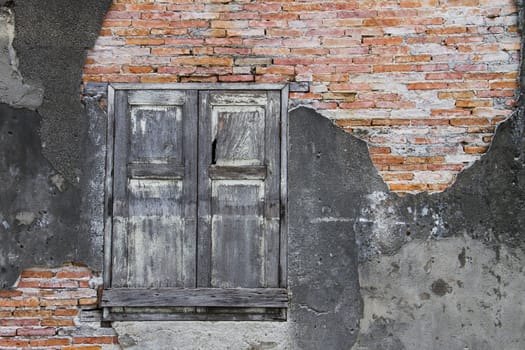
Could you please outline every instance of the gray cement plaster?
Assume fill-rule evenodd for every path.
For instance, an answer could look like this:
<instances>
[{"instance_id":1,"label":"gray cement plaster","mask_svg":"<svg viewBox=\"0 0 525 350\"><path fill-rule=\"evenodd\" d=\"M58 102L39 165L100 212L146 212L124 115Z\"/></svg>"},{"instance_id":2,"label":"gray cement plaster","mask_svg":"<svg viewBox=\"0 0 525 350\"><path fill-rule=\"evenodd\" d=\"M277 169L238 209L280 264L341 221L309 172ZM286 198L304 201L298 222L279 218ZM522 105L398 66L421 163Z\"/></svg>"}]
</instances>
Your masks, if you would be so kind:
<instances>
[{"instance_id":1,"label":"gray cement plaster","mask_svg":"<svg viewBox=\"0 0 525 350\"><path fill-rule=\"evenodd\" d=\"M288 325L282 322L186 322L115 322L113 326L119 336L119 340L123 349L136 350L148 349L169 350L278 350L288 350L293 349L290 344Z\"/></svg>"},{"instance_id":2,"label":"gray cement plaster","mask_svg":"<svg viewBox=\"0 0 525 350\"><path fill-rule=\"evenodd\" d=\"M498 252L479 241L465 235L437 240L415 240L405 245L395 255L378 257L361 264L359 269L361 292L364 302L364 309L359 340L352 350L405 349L431 350L436 349L465 350L490 350L495 349L516 350L525 349L525 320L523 316L525 311L525 271L523 265L525 255L522 249L510 249L503 246Z\"/></svg>"},{"instance_id":3,"label":"gray cement plaster","mask_svg":"<svg viewBox=\"0 0 525 350\"><path fill-rule=\"evenodd\" d=\"M40 118L37 113L24 109L16 109L0 103L0 184L0 242L0 288L10 287L19 276L21 269L31 266L56 266L67 261L80 261L87 264L94 263L99 259L88 247L93 246L91 237L79 230L81 190L70 185L49 163L43 156L38 131L40 124Z\"/></svg>"},{"instance_id":4,"label":"gray cement plaster","mask_svg":"<svg viewBox=\"0 0 525 350\"><path fill-rule=\"evenodd\" d=\"M15 37L13 43L19 62L19 71L26 81L33 82L44 89L43 104L37 109L42 118L41 133L44 155L54 168L76 187L79 183L82 175L82 165L86 154L83 145L88 126L86 117L79 98L82 72L87 50L93 46L99 32L102 20L112 1L108 0L85 1L81 0L45 0L45 6L41 0L13 0L10 5L15 14Z\"/></svg>"}]
</instances>

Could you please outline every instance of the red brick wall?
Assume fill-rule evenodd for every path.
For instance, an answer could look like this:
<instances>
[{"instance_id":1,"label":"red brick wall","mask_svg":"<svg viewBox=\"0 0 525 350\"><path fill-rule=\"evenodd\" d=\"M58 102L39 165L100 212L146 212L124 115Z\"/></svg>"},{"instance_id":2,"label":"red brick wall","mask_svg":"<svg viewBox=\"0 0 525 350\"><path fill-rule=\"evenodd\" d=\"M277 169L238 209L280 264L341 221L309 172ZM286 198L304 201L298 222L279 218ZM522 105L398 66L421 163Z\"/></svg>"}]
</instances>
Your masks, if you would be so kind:
<instances>
[{"instance_id":1,"label":"red brick wall","mask_svg":"<svg viewBox=\"0 0 525 350\"><path fill-rule=\"evenodd\" d=\"M84 72L84 82L309 82L309 92L291 92L291 105L309 105L319 110L342 127L367 141L374 162L391 189L398 192L441 191L453 182L457 173L475 161L488 149L496 124L511 113L517 86L519 38L517 31L517 8L514 0L394 0L304 1L282 0L247 1L211 0L116 0L105 20L95 48L89 53Z\"/></svg>"},{"instance_id":2,"label":"red brick wall","mask_svg":"<svg viewBox=\"0 0 525 350\"><path fill-rule=\"evenodd\" d=\"M31 269L24 271L16 287L10 290L0 290L0 349L51 349L74 350L115 350L120 349L117 337L112 328L100 328L100 322L81 322L80 313L82 309L92 309L97 307L97 288L101 283L101 278L95 276L88 268L72 265L68 265L59 268Z\"/></svg>"}]
</instances>

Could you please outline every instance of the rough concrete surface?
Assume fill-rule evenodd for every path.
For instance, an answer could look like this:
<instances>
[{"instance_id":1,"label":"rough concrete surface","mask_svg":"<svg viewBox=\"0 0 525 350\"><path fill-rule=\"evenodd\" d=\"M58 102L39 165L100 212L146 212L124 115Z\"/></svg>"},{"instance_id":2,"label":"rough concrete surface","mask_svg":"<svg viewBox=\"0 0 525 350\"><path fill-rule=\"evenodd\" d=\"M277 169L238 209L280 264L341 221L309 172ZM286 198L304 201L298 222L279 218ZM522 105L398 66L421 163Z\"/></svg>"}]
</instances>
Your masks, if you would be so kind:
<instances>
[{"instance_id":1,"label":"rough concrete surface","mask_svg":"<svg viewBox=\"0 0 525 350\"><path fill-rule=\"evenodd\" d=\"M87 264L100 271L102 264L104 148L105 142L105 115L98 106L100 96L86 99L86 109L81 103L79 91L86 50L94 44L104 15L111 1L47 1L44 7L40 1L2 1L0 9L0 101L8 104L0 106L0 178L3 184L0 191L0 234L3 243L0 247L0 287L12 286L22 269L37 265L55 266L63 262L73 260ZM37 108L37 113L27 110Z\"/></svg>"},{"instance_id":2,"label":"rough concrete surface","mask_svg":"<svg viewBox=\"0 0 525 350\"><path fill-rule=\"evenodd\" d=\"M11 7L15 14L15 37L13 43L19 62L19 70L24 79L44 88L44 100L38 111L42 118L41 133L44 155L54 168L76 187L80 181L82 164L86 155L83 144L88 126L80 100L81 75L86 55L86 50L92 47L98 35L103 17L109 7L111 0L84 1L80 0L46 0L44 6L41 0L13 0Z\"/></svg>"},{"instance_id":3,"label":"rough concrete surface","mask_svg":"<svg viewBox=\"0 0 525 350\"><path fill-rule=\"evenodd\" d=\"M375 188L386 190L386 186L381 180L369 158L366 143L350 136L313 110L302 107L289 112L289 126L288 211L289 243L288 266L289 286L292 296L290 314L294 335L295 349L343 349L351 347L358 332L361 307L357 269L357 249L353 227L360 209L365 203L363 194Z\"/></svg>"},{"instance_id":4,"label":"rough concrete surface","mask_svg":"<svg viewBox=\"0 0 525 350\"><path fill-rule=\"evenodd\" d=\"M42 155L41 143L38 134L40 119L37 113L24 109L16 109L0 103L0 184L0 242L0 288L7 288L14 284L23 268L31 266L55 266L67 261L77 261L101 266L95 263L99 258L88 249L91 245L91 237L79 230L79 204L80 190L70 185L49 163Z\"/></svg>"},{"instance_id":5,"label":"rough concrete surface","mask_svg":"<svg viewBox=\"0 0 525 350\"><path fill-rule=\"evenodd\" d=\"M466 236L459 236L440 240L417 240L405 245L395 255L377 257L362 264L359 269L361 290L364 302L364 310L359 340L352 349L356 350L401 349L412 349L425 350L440 349L461 350L465 349L486 350L496 349L515 350L525 349L525 298L525 270L523 266L525 255L521 249L509 249L503 246L498 252L479 241Z\"/></svg>"},{"instance_id":6,"label":"rough concrete surface","mask_svg":"<svg viewBox=\"0 0 525 350\"><path fill-rule=\"evenodd\" d=\"M201 350L287 350L291 349L287 324L282 322L115 322L113 326L119 336L119 340L123 349L136 350L148 349L169 350L180 350L184 349Z\"/></svg>"}]
</instances>

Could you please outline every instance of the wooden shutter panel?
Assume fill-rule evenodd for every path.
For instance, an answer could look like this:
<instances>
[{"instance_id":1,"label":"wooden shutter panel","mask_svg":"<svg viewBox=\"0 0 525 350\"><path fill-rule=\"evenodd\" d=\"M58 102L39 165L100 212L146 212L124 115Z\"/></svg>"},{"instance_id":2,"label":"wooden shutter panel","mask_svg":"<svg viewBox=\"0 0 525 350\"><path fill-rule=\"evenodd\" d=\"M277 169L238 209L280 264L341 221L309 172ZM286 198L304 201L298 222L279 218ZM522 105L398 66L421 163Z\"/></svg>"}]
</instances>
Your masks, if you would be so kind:
<instances>
[{"instance_id":1,"label":"wooden shutter panel","mask_svg":"<svg viewBox=\"0 0 525 350\"><path fill-rule=\"evenodd\" d=\"M195 287L196 217L196 168L197 92L192 90L185 91L161 90L118 90L115 95L114 186L111 288L138 288Z\"/></svg>"},{"instance_id":2,"label":"wooden shutter panel","mask_svg":"<svg viewBox=\"0 0 525 350\"><path fill-rule=\"evenodd\" d=\"M280 92L254 91L249 92L229 91L202 91L200 95L199 146L199 228L198 286L220 288L260 288L279 287L279 228L280 140L279 136L280 118Z\"/></svg>"}]
</instances>

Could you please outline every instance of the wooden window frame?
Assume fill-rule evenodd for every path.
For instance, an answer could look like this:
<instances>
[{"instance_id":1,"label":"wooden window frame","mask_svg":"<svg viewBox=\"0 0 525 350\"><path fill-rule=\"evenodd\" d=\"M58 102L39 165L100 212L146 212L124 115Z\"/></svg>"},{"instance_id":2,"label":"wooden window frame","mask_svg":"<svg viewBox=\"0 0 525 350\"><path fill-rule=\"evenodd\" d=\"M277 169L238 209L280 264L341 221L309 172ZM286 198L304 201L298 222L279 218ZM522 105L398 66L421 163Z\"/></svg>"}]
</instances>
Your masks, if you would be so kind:
<instances>
[{"instance_id":1,"label":"wooden window frame","mask_svg":"<svg viewBox=\"0 0 525 350\"><path fill-rule=\"evenodd\" d=\"M156 84L110 83L107 90L108 104L107 137L104 212L104 271L103 275L104 289L100 303L103 310L102 321L147 320L263 320L281 321L286 320L288 299L287 284L287 238L288 234L287 219L287 161L288 139L288 99L289 89L288 84L242 83L186 83ZM113 164L115 151L114 147L115 137L115 93L120 90L195 90L199 92L223 90L244 91L278 91L280 95L280 214L279 288L185 288L147 289L149 295L145 298L140 288L122 288L118 291L108 288L111 284L113 231L112 226ZM132 170L140 173L140 168ZM156 296L152 301L151 293Z\"/></svg>"}]
</instances>

